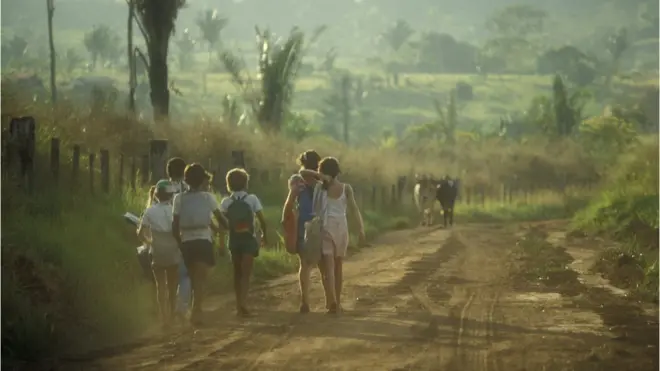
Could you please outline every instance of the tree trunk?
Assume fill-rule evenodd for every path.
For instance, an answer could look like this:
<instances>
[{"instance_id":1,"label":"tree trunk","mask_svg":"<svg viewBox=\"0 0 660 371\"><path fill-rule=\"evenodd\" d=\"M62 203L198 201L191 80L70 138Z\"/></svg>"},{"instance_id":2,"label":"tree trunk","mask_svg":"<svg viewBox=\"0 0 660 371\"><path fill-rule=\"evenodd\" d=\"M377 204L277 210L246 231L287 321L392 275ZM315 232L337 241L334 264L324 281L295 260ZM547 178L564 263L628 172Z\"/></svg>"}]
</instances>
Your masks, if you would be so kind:
<instances>
[{"instance_id":1,"label":"tree trunk","mask_svg":"<svg viewBox=\"0 0 660 371\"><path fill-rule=\"evenodd\" d=\"M342 90L341 94L342 110L343 132L344 141L347 146L349 143L349 135L351 115L351 108L349 100L350 96L351 81L349 76L345 75L342 79Z\"/></svg>"},{"instance_id":2,"label":"tree trunk","mask_svg":"<svg viewBox=\"0 0 660 371\"><path fill-rule=\"evenodd\" d=\"M56 53L54 44L53 29L54 5L52 0L47 0L48 24L48 34L49 38L50 58L50 77L51 99L52 103L55 104L57 100L56 72Z\"/></svg>"},{"instance_id":3,"label":"tree trunk","mask_svg":"<svg viewBox=\"0 0 660 371\"><path fill-rule=\"evenodd\" d=\"M167 48L163 48L154 40L154 44L149 49L149 66L150 96L153 109L153 113L155 121L167 120L169 113L170 96L168 86Z\"/></svg>"},{"instance_id":4,"label":"tree trunk","mask_svg":"<svg viewBox=\"0 0 660 371\"><path fill-rule=\"evenodd\" d=\"M129 74L129 98L128 105L129 111L134 115L136 111L135 94L137 81L136 80L136 62L135 55L133 49L133 33L134 1L130 0L129 3L129 11L127 29L127 51Z\"/></svg>"}]
</instances>

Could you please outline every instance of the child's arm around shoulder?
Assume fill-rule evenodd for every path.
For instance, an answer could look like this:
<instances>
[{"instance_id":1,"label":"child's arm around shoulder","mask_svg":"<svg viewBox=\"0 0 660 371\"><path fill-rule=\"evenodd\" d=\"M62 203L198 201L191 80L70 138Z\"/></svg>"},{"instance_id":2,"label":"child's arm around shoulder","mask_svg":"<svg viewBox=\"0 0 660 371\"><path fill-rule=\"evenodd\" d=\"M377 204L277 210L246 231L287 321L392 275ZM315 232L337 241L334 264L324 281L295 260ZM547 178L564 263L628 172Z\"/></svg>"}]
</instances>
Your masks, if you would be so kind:
<instances>
[{"instance_id":1,"label":"child's arm around shoulder","mask_svg":"<svg viewBox=\"0 0 660 371\"><path fill-rule=\"evenodd\" d=\"M223 213L226 212L226 208L224 211L221 208L223 203L225 203L225 198L219 205L215 197L211 192L207 192L209 201L211 208L212 212L218 223L223 229L228 229L229 225L227 220Z\"/></svg>"},{"instance_id":2,"label":"child's arm around shoulder","mask_svg":"<svg viewBox=\"0 0 660 371\"><path fill-rule=\"evenodd\" d=\"M332 180L332 177L326 175L314 170L306 169L301 169L299 172L300 175L307 175L315 177L321 180L328 181Z\"/></svg>"}]
</instances>

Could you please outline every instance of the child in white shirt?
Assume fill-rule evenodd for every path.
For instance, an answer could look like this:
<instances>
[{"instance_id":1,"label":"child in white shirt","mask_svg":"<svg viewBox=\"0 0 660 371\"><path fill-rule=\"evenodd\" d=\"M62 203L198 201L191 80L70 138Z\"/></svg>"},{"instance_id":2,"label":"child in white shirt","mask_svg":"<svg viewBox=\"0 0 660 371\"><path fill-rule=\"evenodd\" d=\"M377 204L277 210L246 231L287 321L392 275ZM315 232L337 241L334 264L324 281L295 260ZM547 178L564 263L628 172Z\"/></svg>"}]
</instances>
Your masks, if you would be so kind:
<instances>
[{"instance_id":1,"label":"child in white shirt","mask_svg":"<svg viewBox=\"0 0 660 371\"><path fill-rule=\"evenodd\" d=\"M169 180L161 180L152 189L156 202L148 206L144 213L137 230L138 237L150 248L152 271L155 279L157 294L157 298L160 309L161 318L164 325L168 325L171 317L175 312L179 274L179 265L181 261L181 254L176 240L172 234L172 209L171 202L173 194L173 188Z\"/></svg>"},{"instance_id":2,"label":"child in white shirt","mask_svg":"<svg viewBox=\"0 0 660 371\"><path fill-rule=\"evenodd\" d=\"M172 233L179 243L184 261L191 280L192 292L192 308L190 320L195 325L201 324L202 306L204 298L204 288L208 271L215 263L215 255L213 249L213 241L212 218L214 217L220 225L226 228L227 224L226 220L220 212L218 204L214 196L205 189L204 184L211 177L200 164L192 164L187 166L184 175L184 180L190 188L188 191L175 195L173 203L173 212Z\"/></svg>"}]
</instances>

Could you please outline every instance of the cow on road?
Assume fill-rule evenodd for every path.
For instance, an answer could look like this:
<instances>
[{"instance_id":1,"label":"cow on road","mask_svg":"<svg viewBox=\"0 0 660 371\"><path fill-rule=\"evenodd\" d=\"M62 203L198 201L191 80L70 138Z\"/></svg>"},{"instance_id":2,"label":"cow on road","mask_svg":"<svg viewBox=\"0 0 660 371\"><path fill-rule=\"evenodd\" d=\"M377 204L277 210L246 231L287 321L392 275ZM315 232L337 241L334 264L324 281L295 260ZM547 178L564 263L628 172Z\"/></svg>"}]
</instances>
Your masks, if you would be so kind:
<instances>
[{"instance_id":1,"label":"cow on road","mask_svg":"<svg viewBox=\"0 0 660 371\"><path fill-rule=\"evenodd\" d=\"M413 195L414 201L420 213L420 225L432 226L433 222L434 205L436 200L436 194L437 182L430 177L422 175L416 175L416 182Z\"/></svg>"},{"instance_id":2,"label":"cow on road","mask_svg":"<svg viewBox=\"0 0 660 371\"><path fill-rule=\"evenodd\" d=\"M445 176L437 185L435 197L440 203L443 210L444 225L446 228L449 220L449 225L453 225L453 221L454 207L457 196L458 195L459 179L452 179L448 176Z\"/></svg>"}]
</instances>

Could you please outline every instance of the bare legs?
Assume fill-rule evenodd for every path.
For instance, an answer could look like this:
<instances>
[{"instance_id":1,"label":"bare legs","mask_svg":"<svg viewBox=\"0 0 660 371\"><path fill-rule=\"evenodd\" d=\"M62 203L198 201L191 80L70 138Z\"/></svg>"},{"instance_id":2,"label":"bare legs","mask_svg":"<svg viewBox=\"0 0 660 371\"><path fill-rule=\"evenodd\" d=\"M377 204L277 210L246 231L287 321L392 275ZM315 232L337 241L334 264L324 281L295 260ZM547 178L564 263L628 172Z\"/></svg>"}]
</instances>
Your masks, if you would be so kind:
<instances>
[{"instance_id":1,"label":"bare legs","mask_svg":"<svg viewBox=\"0 0 660 371\"><path fill-rule=\"evenodd\" d=\"M178 266L173 266L171 267L153 267L152 270L155 280L156 285L157 297L161 319L164 325L168 325L172 315L174 313L176 304L179 275L178 270Z\"/></svg>"},{"instance_id":2,"label":"bare legs","mask_svg":"<svg viewBox=\"0 0 660 371\"><path fill-rule=\"evenodd\" d=\"M309 297L310 283L311 265L305 262L303 258L299 255L299 281L301 297L300 313L309 313Z\"/></svg>"},{"instance_id":3,"label":"bare legs","mask_svg":"<svg viewBox=\"0 0 660 371\"><path fill-rule=\"evenodd\" d=\"M189 274L191 282L192 296L191 322L198 325L201 320L202 305L205 298L204 289L208 273L209 267L206 263L196 262L189 267Z\"/></svg>"},{"instance_id":4,"label":"bare legs","mask_svg":"<svg viewBox=\"0 0 660 371\"><path fill-rule=\"evenodd\" d=\"M322 260L322 264L324 267L325 273L322 277L324 283L324 287L326 302L326 307L329 313L335 313L341 310L341 295L343 284L343 257L335 256L336 246L334 241L330 240L324 240L323 244L332 244L331 254L324 254Z\"/></svg>"},{"instance_id":5,"label":"bare legs","mask_svg":"<svg viewBox=\"0 0 660 371\"><path fill-rule=\"evenodd\" d=\"M242 316L249 315L246 305L247 295L249 288L249 283L253 266L254 256L247 254L232 254L232 260L234 272L234 287L237 309L237 314Z\"/></svg>"},{"instance_id":6,"label":"bare legs","mask_svg":"<svg viewBox=\"0 0 660 371\"><path fill-rule=\"evenodd\" d=\"M309 296L311 276L312 265L306 262L299 256L299 281L301 296L301 303L300 312L305 313L309 312ZM328 309L330 304L327 300L328 296L328 289L326 269L323 259L318 265L326 298L326 309Z\"/></svg>"}]
</instances>

